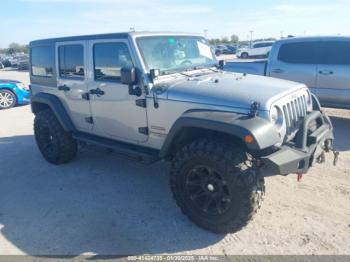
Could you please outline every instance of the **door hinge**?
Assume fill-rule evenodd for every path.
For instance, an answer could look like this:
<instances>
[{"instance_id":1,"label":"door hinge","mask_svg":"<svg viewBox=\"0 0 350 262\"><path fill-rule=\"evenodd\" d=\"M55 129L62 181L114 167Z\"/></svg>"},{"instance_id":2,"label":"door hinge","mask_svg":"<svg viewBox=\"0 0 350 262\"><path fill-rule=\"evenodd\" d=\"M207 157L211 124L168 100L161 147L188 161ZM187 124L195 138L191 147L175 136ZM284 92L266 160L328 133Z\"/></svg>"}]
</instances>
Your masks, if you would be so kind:
<instances>
[{"instance_id":1,"label":"door hinge","mask_svg":"<svg viewBox=\"0 0 350 262\"><path fill-rule=\"evenodd\" d=\"M90 100L90 94L89 93L85 93L83 94L82 95L82 99L86 100Z\"/></svg>"},{"instance_id":2,"label":"door hinge","mask_svg":"<svg viewBox=\"0 0 350 262\"><path fill-rule=\"evenodd\" d=\"M149 131L148 127L139 127L138 129L139 133L146 135L150 134L149 133Z\"/></svg>"},{"instance_id":3,"label":"door hinge","mask_svg":"<svg viewBox=\"0 0 350 262\"><path fill-rule=\"evenodd\" d=\"M136 105L140 107L146 108L147 106L146 99L137 99L136 101Z\"/></svg>"},{"instance_id":4,"label":"door hinge","mask_svg":"<svg viewBox=\"0 0 350 262\"><path fill-rule=\"evenodd\" d=\"M85 120L87 123L93 124L94 120L93 122L93 117L86 117Z\"/></svg>"}]
</instances>

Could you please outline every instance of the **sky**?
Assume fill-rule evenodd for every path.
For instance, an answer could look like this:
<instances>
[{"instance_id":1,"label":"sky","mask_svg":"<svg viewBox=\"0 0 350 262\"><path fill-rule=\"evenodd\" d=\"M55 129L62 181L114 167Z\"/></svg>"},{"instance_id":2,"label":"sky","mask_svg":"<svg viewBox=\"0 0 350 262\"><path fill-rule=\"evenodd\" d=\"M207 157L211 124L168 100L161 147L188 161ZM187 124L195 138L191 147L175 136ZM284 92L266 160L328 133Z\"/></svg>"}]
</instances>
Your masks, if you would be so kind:
<instances>
[{"instance_id":1,"label":"sky","mask_svg":"<svg viewBox=\"0 0 350 262\"><path fill-rule=\"evenodd\" d=\"M344 0L244 0L177 0L39 0L1 0L0 5L0 48L6 47L12 42L26 44L33 40L52 37L129 31L131 27L138 31L148 30L157 31L171 31L192 32L204 34L205 29L209 38L219 38L236 34L242 40L250 40L250 31L253 31L253 39L293 35L297 36L308 35L350 35L350 0Z\"/></svg>"}]
</instances>

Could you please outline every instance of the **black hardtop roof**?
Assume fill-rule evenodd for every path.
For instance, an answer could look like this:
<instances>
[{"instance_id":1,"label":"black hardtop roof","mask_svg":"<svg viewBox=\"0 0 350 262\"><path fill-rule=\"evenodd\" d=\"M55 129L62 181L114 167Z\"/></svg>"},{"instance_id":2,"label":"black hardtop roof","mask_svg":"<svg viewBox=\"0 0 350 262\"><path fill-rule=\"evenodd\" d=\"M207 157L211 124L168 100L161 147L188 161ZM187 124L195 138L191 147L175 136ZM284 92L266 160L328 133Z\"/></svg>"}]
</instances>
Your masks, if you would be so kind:
<instances>
[{"instance_id":1,"label":"black hardtop roof","mask_svg":"<svg viewBox=\"0 0 350 262\"><path fill-rule=\"evenodd\" d=\"M127 39L129 35L129 33L110 33L108 34L100 34L88 35L72 36L55 38L45 39L32 41L30 42L30 46L43 45L49 45L56 42L63 42L84 40L88 40L101 39L101 38L106 39Z\"/></svg>"},{"instance_id":2,"label":"black hardtop roof","mask_svg":"<svg viewBox=\"0 0 350 262\"><path fill-rule=\"evenodd\" d=\"M155 32L153 31L137 31L135 32L124 32L118 33L98 34L88 35L72 36L55 38L47 39L37 40L30 42L30 46L47 45L51 45L56 42L74 41L85 40L111 39L127 39L128 37L137 36L146 36L169 35L180 35L195 36L199 36L199 34L193 33L174 32L162 31Z\"/></svg>"}]
</instances>

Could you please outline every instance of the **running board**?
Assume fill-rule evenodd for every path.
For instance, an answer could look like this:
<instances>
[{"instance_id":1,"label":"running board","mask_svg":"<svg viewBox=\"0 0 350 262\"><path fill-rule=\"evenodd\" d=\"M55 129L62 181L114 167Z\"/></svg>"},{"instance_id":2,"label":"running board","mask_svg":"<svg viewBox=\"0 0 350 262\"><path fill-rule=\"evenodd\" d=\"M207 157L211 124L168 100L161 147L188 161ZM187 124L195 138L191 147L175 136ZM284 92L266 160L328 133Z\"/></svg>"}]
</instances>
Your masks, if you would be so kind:
<instances>
[{"instance_id":1,"label":"running board","mask_svg":"<svg viewBox=\"0 0 350 262\"><path fill-rule=\"evenodd\" d=\"M160 160L159 154L158 150L148 148L140 146L114 140L93 135L85 133L78 132L74 132L72 135L74 139L84 142L88 144L92 144L103 147L111 149L117 154L141 162L145 164L151 164L159 160Z\"/></svg>"}]
</instances>

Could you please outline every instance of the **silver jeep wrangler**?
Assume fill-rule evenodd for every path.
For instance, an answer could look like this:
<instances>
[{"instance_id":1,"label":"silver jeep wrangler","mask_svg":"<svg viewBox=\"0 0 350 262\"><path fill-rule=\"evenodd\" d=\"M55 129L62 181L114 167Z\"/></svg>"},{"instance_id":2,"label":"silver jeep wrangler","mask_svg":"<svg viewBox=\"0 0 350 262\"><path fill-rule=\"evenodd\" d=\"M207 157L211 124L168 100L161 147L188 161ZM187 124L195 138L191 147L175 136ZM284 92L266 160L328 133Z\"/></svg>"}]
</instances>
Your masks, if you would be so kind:
<instances>
[{"instance_id":1,"label":"silver jeep wrangler","mask_svg":"<svg viewBox=\"0 0 350 262\"><path fill-rule=\"evenodd\" d=\"M79 143L96 144L112 149L119 154L147 164L160 160L170 161L172 165L170 183L176 201L183 212L197 225L217 233L236 232L246 225L260 206L265 191L264 176L303 174L316 162L323 163L325 152L333 151L333 129L329 118L322 112L318 101L303 84L263 77L222 71L223 63L217 61L207 41L197 34L133 32L124 33L70 37L34 41L30 43L30 68L32 99L32 110L35 115L34 127L36 142L44 158L52 164L63 164L73 160L77 153Z\"/></svg>"}]
</instances>

